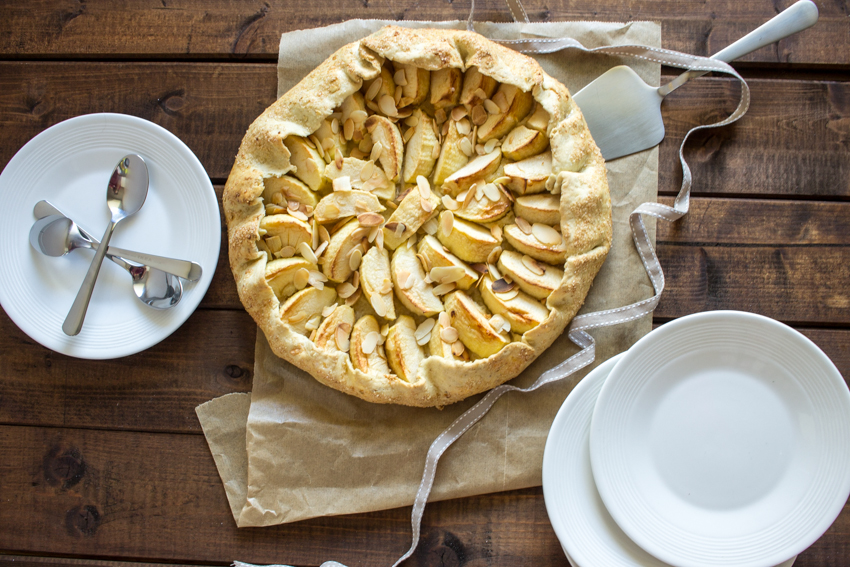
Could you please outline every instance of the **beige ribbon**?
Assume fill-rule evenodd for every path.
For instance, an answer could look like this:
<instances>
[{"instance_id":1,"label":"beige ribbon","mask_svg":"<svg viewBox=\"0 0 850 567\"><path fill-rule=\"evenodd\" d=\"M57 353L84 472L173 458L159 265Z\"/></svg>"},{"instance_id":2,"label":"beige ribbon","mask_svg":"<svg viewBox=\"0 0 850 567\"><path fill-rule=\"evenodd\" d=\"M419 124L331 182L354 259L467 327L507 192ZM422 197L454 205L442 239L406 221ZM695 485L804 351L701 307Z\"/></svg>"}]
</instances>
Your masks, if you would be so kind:
<instances>
[{"instance_id":1,"label":"beige ribbon","mask_svg":"<svg viewBox=\"0 0 850 567\"><path fill-rule=\"evenodd\" d=\"M419 543L422 516L433 485L439 460L446 450L483 417L503 394L510 392L526 393L567 377L595 361L595 341L587 330L614 325L634 320L652 313L659 302L664 286L664 275L644 223L644 215L672 222L688 213L692 175L683 154L684 146L691 134L699 130L724 126L736 121L745 114L749 105L750 95L748 86L742 77L728 64L705 57L694 56L663 49L637 45L611 46L588 49L572 38L526 39L496 41L523 53L546 53L574 49L590 53L635 57L674 67L695 71L718 72L732 75L740 81L742 90L738 106L728 118L712 124L697 126L686 134L679 149L679 156L683 171L683 183L672 207L653 202L643 203L632 212L629 219L634 241L655 292L652 297L623 307L579 315L573 319L567 332L571 341L580 347L580 351L544 373L530 387L522 388L506 384L493 388L476 404L460 416L434 440L427 453L423 475L415 498L411 517L412 543L408 551L394 563L395 567L413 554ZM518 13L528 21L520 0L506 0L516 21ZM326 561L320 567L346 567L335 561ZM258 567L253 565L235 561L233 567ZM472 29L472 10L468 25Z\"/></svg>"}]
</instances>

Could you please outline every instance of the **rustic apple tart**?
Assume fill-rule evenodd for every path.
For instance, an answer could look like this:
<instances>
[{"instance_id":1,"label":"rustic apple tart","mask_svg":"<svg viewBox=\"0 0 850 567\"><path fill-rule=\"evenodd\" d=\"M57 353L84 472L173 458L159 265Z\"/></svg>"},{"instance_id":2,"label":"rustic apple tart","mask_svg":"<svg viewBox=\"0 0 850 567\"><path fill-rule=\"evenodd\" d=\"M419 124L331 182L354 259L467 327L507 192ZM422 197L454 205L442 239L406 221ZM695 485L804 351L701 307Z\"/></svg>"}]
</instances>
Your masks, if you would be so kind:
<instances>
[{"instance_id":1,"label":"rustic apple tart","mask_svg":"<svg viewBox=\"0 0 850 567\"><path fill-rule=\"evenodd\" d=\"M546 74L535 61L470 32L387 27L338 51L264 112L245 134L224 192L230 262L242 303L264 332L274 352L328 386L372 402L442 407L488 389L515 377L559 336L579 309L611 246L611 207L603 159L566 87Z\"/></svg>"}]
</instances>

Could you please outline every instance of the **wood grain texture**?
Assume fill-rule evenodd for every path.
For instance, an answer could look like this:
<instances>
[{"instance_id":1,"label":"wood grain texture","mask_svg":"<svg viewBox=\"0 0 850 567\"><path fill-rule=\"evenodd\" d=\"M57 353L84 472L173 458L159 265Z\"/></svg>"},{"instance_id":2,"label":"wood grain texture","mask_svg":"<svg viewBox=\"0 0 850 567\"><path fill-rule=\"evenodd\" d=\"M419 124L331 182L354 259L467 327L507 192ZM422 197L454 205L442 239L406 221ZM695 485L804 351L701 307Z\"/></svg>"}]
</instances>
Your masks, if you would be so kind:
<instances>
[{"instance_id":1,"label":"wood grain texture","mask_svg":"<svg viewBox=\"0 0 850 567\"><path fill-rule=\"evenodd\" d=\"M155 558L166 562L227 564L235 559L259 563L315 565L332 558L351 566L392 564L409 546L409 507L368 514L311 520L283 526L239 530L235 526L209 450L202 436L49 428L0 426L0 451L9 457L0 461L0 486L4 499L0 523L0 550L26 550L31 553L133 559ZM452 565L495 566L567 565L548 519L540 488L536 488L430 504L424 516L422 544L408 566ZM825 554L842 566L850 560L849 549L829 545L847 531L850 513L846 507L822 542L817 542L806 553L814 559L809 565L821 565Z\"/></svg>"},{"instance_id":2,"label":"wood grain texture","mask_svg":"<svg viewBox=\"0 0 850 567\"><path fill-rule=\"evenodd\" d=\"M467 20L470 3L441 1L422 3L411 0L320 0L309 3L294 3L281 0L255 0L233 3L222 0L126 0L116 5L108 1L42 0L6 5L0 25L0 53L8 56L89 58L94 57L238 58L247 56L275 60L281 32L313 28L354 18L398 20ZM569 1L524 0L531 21L593 20L598 21L660 21L664 47L707 56L730 44L792 4L792 0L771 1L757 0L695 3L684 0L653 1L617 0L602 4L590 0ZM845 3L819 1L820 19L818 26L750 55L745 60L765 64L850 65L849 25ZM477 1L475 16L477 21L509 21L510 13L500 0Z\"/></svg>"},{"instance_id":3,"label":"wood grain texture","mask_svg":"<svg viewBox=\"0 0 850 567\"><path fill-rule=\"evenodd\" d=\"M0 462L0 487L5 498L0 516L0 549L97 557L153 558L184 563L212 562L225 565L235 559L260 563L278 562L299 565L316 565L332 557L350 566L390 564L406 550L410 542L409 507L364 515L311 520L286 526L237 530L211 456L203 436L2 426L0 430L0 451L9 457ZM547 517L539 490L525 490L429 506L426 518L420 565L434 565L427 558L429 550L442 547L447 538L454 543L462 563L475 565L520 564L565 564Z\"/></svg>"},{"instance_id":4,"label":"wood grain texture","mask_svg":"<svg viewBox=\"0 0 850 567\"><path fill-rule=\"evenodd\" d=\"M263 64L69 63L0 63L0 124L5 134L0 143L0 168L30 139L48 127L70 117L95 112L122 112L145 118L170 130L193 150L212 179L225 180L247 126L275 99L276 66ZM753 101L747 114L735 125L696 134L686 149L695 180L694 194L777 195L793 198L817 197L831 199L850 198L850 83L755 79L750 81ZM677 154L682 137L693 126L716 121L731 113L739 100L736 81L703 77L674 92L663 105L668 137L661 144L659 189L663 193L676 193L682 180Z\"/></svg>"},{"instance_id":5,"label":"wood grain texture","mask_svg":"<svg viewBox=\"0 0 850 567\"><path fill-rule=\"evenodd\" d=\"M0 483L4 496L4 514L0 515L0 550L25 549L34 553L100 557L149 558L178 563L207 562L226 565L235 558L251 562L317 565L331 557L353 567L361 565L389 565L406 550L409 542L409 507L369 514L311 520L290 525L240 530L235 527L206 442L199 436L1 426L0 447L11 458L0 463ZM408 565L567 565L546 515L540 488L430 504L424 517L422 545ZM804 554L814 559L809 565L844 565L850 558L846 549L829 545L849 528L847 507L829 531ZM822 563L825 554L837 563Z\"/></svg>"},{"instance_id":6,"label":"wood grain texture","mask_svg":"<svg viewBox=\"0 0 850 567\"><path fill-rule=\"evenodd\" d=\"M251 391L256 327L245 311L207 310L201 309L165 341L141 353L127 357L91 363L53 352L35 342L18 329L4 313L0 314L0 358L5 366L0 378L0 423L30 425L162 431L201 432L193 409L198 405L226 393Z\"/></svg>"},{"instance_id":7,"label":"wood grain texture","mask_svg":"<svg viewBox=\"0 0 850 567\"><path fill-rule=\"evenodd\" d=\"M787 198L815 197L829 199L850 198L850 83L811 81L749 80L751 103L747 114L737 122L729 126L697 132L687 143L685 154L694 176L694 194L702 194L781 196ZM678 152L680 143L687 131L697 125L715 123L731 114L739 102L740 88L736 80L714 79L685 87L668 96L663 106L667 135L660 148L660 164L669 164L660 170L659 191L676 193L681 182Z\"/></svg>"}]
</instances>

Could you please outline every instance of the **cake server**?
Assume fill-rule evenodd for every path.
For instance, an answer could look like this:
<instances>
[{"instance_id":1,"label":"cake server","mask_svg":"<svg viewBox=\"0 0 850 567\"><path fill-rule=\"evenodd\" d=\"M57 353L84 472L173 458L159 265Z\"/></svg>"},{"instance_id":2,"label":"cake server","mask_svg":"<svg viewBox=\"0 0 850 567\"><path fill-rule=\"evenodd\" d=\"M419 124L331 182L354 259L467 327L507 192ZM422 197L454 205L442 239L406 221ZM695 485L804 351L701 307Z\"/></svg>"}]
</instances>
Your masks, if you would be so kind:
<instances>
[{"instance_id":1,"label":"cake server","mask_svg":"<svg viewBox=\"0 0 850 567\"><path fill-rule=\"evenodd\" d=\"M650 86L629 67L620 65L609 70L575 94L574 99L582 111L591 133L606 160L610 160L653 147L661 142L666 134L660 108L665 96L691 79L706 74L706 71L687 71L665 85L658 87ZM809 0L801 0L796 3L747 35L711 57L727 63L810 27L818 21L818 10L815 4Z\"/></svg>"}]
</instances>

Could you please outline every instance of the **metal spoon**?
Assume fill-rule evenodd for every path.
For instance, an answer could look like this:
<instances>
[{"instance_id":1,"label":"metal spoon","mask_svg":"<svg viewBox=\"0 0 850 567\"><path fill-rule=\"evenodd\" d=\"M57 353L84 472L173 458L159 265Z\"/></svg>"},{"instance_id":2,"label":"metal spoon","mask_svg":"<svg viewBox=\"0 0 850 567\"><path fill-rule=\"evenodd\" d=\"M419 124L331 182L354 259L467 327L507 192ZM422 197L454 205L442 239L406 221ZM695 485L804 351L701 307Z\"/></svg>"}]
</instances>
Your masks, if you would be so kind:
<instances>
[{"instance_id":1,"label":"metal spoon","mask_svg":"<svg viewBox=\"0 0 850 567\"><path fill-rule=\"evenodd\" d=\"M107 189L106 201L112 215L82 285L62 326L64 332L71 337L80 333L99 271L106 253L109 241L117 224L124 219L136 213L144 203L147 195L149 180L147 167L143 159L136 154L130 154L121 159L112 174Z\"/></svg>"},{"instance_id":2,"label":"metal spoon","mask_svg":"<svg viewBox=\"0 0 850 567\"><path fill-rule=\"evenodd\" d=\"M175 275L190 281L198 281L202 275L203 271L200 265L194 262L165 257L108 246L107 253L121 258L126 261L149 266ZM37 219L53 215L58 215L73 220L47 200L40 200L34 207L33 211ZM84 238L75 240L76 247L98 248L99 242L80 226L74 224ZM70 247L68 251L75 249Z\"/></svg>"},{"instance_id":3,"label":"metal spoon","mask_svg":"<svg viewBox=\"0 0 850 567\"><path fill-rule=\"evenodd\" d=\"M166 309L174 306L182 299L183 287L180 278L173 274L146 265L131 263L116 255L111 254L108 249L105 256L126 270L133 279L133 291L143 303L157 309ZM51 215L38 220L32 227L30 233L30 244L37 250L48 256L57 257L62 256L75 249L82 248L95 248L99 245L98 241L65 216L59 215Z\"/></svg>"}]
</instances>

